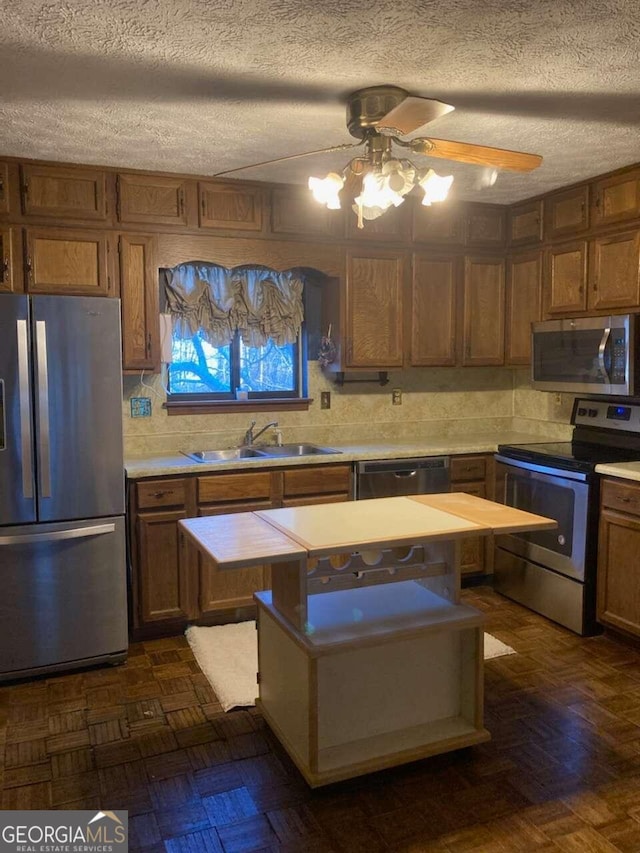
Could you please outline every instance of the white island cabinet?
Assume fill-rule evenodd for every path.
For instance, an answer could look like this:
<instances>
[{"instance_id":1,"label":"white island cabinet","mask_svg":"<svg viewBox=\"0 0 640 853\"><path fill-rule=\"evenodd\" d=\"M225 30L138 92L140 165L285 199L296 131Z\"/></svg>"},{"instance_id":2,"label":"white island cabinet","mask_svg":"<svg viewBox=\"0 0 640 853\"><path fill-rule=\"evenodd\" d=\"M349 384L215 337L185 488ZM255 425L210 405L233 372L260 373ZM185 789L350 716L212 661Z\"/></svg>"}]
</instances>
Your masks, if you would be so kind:
<instances>
[{"instance_id":1,"label":"white island cabinet","mask_svg":"<svg viewBox=\"0 0 640 853\"><path fill-rule=\"evenodd\" d=\"M460 602L460 541L467 537L554 527L556 522L463 493L373 499L359 502L305 506L180 521L191 542L225 570L272 562L272 590L255 594L258 610L258 705L267 722L311 786L317 786L482 742L490 737L483 724L483 614Z\"/></svg>"}]
</instances>

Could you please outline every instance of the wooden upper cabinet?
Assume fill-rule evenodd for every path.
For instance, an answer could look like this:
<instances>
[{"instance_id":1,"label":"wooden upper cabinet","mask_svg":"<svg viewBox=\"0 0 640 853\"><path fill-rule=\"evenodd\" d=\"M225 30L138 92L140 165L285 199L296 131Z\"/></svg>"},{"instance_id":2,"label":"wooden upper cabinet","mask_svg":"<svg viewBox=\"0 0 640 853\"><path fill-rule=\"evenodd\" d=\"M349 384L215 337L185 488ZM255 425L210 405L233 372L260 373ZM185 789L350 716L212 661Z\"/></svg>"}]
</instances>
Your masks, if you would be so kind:
<instances>
[{"instance_id":1,"label":"wooden upper cabinet","mask_svg":"<svg viewBox=\"0 0 640 853\"><path fill-rule=\"evenodd\" d=\"M263 230L263 213L264 197L262 188L241 183L199 182L198 186L199 206L199 227L258 232Z\"/></svg>"},{"instance_id":2,"label":"wooden upper cabinet","mask_svg":"<svg viewBox=\"0 0 640 853\"><path fill-rule=\"evenodd\" d=\"M351 209L351 204L346 205L347 226L348 238L358 240L367 240L391 242L404 242L410 238L411 224L411 201L406 201L397 207L391 207L375 220L364 220L363 228L358 228L358 215Z\"/></svg>"},{"instance_id":3,"label":"wooden upper cabinet","mask_svg":"<svg viewBox=\"0 0 640 853\"><path fill-rule=\"evenodd\" d=\"M19 239L16 229L6 225L0 225L0 292L18 292L22 290L22 279L20 261Z\"/></svg>"},{"instance_id":4,"label":"wooden upper cabinet","mask_svg":"<svg viewBox=\"0 0 640 853\"><path fill-rule=\"evenodd\" d=\"M595 227L621 221L638 218L640 214L640 169L604 178L592 184L593 212L593 223Z\"/></svg>"},{"instance_id":5,"label":"wooden upper cabinet","mask_svg":"<svg viewBox=\"0 0 640 853\"><path fill-rule=\"evenodd\" d=\"M447 366L456 364L456 313L459 259L455 257L423 254L415 254L413 261L411 316L411 366Z\"/></svg>"},{"instance_id":6,"label":"wooden upper cabinet","mask_svg":"<svg viewBox=\"0 0 640 853\"><path fill-rule=\"evenodd\" d=\"M541 316L541 303L542 257L539 250L512 256L508 261L506 308L506 335L505 364L529 364L531 360L531 323L539 320Z\"/></svg>"},{"instance_id":7,"label":"wooden upper cabinet","mask_svg":"<svg viewBox=\"0 0 640 853\"><path fill-rule=\"evenodd\" d=\"M294 187L279 187L272 190L271 201L271 232L278 234L298 234L307 236L330 237L342 236L344 232L344 210L330 210L314 200L310 191L306 188Z\"/></svg>"},{"instance_id":8,"label":"wooden upper cabinet","mask_svg":"<svg viewBox=\"0 0 640 853\"><path fill-rule=\"evenodd\" d=\"M542 239L542 200L536 200L511 207L509 211L509 241L512 246L538 242Z\"/></svg>"},{"instance_id":9,"label":"wooden upper cabinet","mask_svg":"<svg viewBox=\"0 0 640 853\"><path fill-rule=\"evenodd\" d=\"M462 206L447 202L423 206L418 199L413 199L413 241L418 242L455 245L460 245L464 244L465 226L464 210Z\"/></svg>"},{"instance_id":10,"label":"wooden upper cabinet","mask_svg":"<svg viewBox=\"0 0 640 853\"><path fill-rule=\"evenodd\" d=\"M125 223L153 223L183 226L187 224L186 200L186 180L152 175L126 174L119 174L117 179L118 217L119 221Z\"/></svg>"},{"instance_id":11,"label":"wooden upper cabinet","mask_svg":"<svg viewBox=\"0 0 640 853\"><path fill-rule=\"evenodd\" d=\"M588 308L593 309L620 309L633 308L637 310L640 306L640 230L632 231L594 239L590 247Z\"/></svg>"},{"instance_id":12,"label":"wooden upper cabinet","mask_svg":"<svg viewBox=\"0 0 640 853\"><path fill-rule=\"evenodd\" d=\"M4 162L0 162L0 215L5 214L9 212L9 171L8 164Z\"/></svg>"},{"instance_id":13,"label":"wooden upper cabinet","mask_svg":"<svg viewBox=\"0 0 640 853\"><path fill-rule=\"evenodd\" d=\"M501 258L477 257L465 257L465 263L463 289L463 322L462 365L498 365L504 363L504 307L505 285L505 261Z\"/></svg>"},{"instance_id":14,"label":"wooden upper cabinet","mask_svg":"<svg viewBox=\"0 0 640 853\"><path fill-rule=\"evenodd\" d=\"M481 204L470 204L467 209L466 218L465 243L470 246L477 246L498 247L504 245L505 239L506 207Z\"/></svg>"},{"instance_id":15,"label":"wooden upper cabinet","mask_svg":"<svg viewBox=\"0 0 640 853\"><path fill-rule=\"evenodd\" d=\"M111 283L108 267L108 243L106 233L99 231L45 228L29 228L25 230L26 252L26 289L32 293L83 295L110 295Z\"/></svg>"},{"instance_id":16,"label":"wooden upper cabinet","mask_svg":"<svg viewBox=\"0 0 640 853\"><path fill-rule=\"evenodd\" d=\"M544 199L544 221L545 235L547 239L566 236L585 231L589 226L589 186L585 184L552 195Z\"/></svg>"},{"instance_id":17,"label":"wooden upper cabinet","mask_svg":"<svg viewBox=\"0 0 640 853\"><path fill-rule=\"evenodd\" d=\"M120 279L122 322L123 370L147 370L158 371L160 366L159 313L158 300L159 290L158 271L155 258L155 237L150 235L141 235L122 234L119 239Z\"/></svg>"},{"instance_id":18,"label":"wooden upper cabinet","mask_svg":"<svg viewBox=\"0 0 640 853\"><path fill-rule=\"evenodd\" d=\"M544 300L546 312L550 314L580 312L586 310L587 241L575 241L569 243L559 244L548 249L546 253L544 277Z\"/></svg>"},{"instance_id":19,"label":"wooden upper cabinet","mask_svg":"<svg viewBox=\"0 0 640 853\"><path fill-rule=\"evenodd\" d=\"M106 173L99 170L81 168L22 165L21 170L21 184L24 214L41 217L68 218L79 220L105 220L107 216L106 187Z\"/></svg>"},{"instance_id":20,"label":"wooden upper cabinet","mask_svg":"<svg viewBox=\"0 0 640 853\"><path fill-rule=\"evenodd\" d=\"M349 252L347 256L346 305L346 324L347 332L345 368L358 368L381 369L403 366L403 307L404 259L402 255L382 252L361 253Z\"/></svg>"}]
</instances>

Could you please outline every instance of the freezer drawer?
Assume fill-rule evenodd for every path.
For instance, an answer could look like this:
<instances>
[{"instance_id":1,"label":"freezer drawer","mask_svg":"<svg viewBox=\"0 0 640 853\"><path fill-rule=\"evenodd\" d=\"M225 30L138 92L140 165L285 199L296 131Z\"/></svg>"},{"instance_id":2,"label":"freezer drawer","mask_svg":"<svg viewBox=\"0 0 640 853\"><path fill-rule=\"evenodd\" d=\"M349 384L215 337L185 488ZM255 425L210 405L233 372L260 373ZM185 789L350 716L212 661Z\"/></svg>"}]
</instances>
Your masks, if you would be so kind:
<instances>
[{"instance_id":1,"label":"freezer drawer","mask_svg":"<svg viewBox=\"0 0 640 853\"><path fill-rule=\"evenodd\" d=\"M124 517L118 516L67 523L26 525L0 528L0 681L43 672L124 659L128 646Z\"/></svg>"}]
</instances>

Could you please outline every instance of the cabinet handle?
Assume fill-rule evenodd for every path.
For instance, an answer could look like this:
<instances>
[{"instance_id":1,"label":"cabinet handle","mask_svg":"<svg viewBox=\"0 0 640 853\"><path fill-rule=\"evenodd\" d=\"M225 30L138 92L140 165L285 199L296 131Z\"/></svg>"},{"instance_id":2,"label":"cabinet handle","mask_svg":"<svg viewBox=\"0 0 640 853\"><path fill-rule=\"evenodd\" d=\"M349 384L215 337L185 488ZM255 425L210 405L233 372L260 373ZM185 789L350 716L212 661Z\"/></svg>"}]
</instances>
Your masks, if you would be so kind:
<instances>
[{"instance_id":1,"label":"cabinet handle","mask_svg":"<svg viewBox=\"0 0 640 853\"><path fill-rule=\"evenodd\" d=\"M174 494L174 490L158 490L160 491L153 492L151 496L158 499L166 495L170 495Z\"/></svg>"},{"instance_id":2,"label":"cabinet handle","mask_svg":"<svg viewBox=\"0 0 640 853\"><path fill-rule=\"evenodd\" d=\"M201 208L203 216L207 215L206 214L206 204L204 194L201 199Z\"/></svg>"},{"instance_id":3,"label":"cabinet handle","mask_svg":"<svg viewBox=\"0 0 640 853\"><path fill-rule=\"evenodd\" d=\"M26 268L29 278L32 278L33 274L32 261L31 257L28 256L26 260Z\"/></svg>"},{"instance_id":4,"label":"cabinet handle","mask_svg":"<svg viewBox=\"0 0 640 853\"><path fill-rule=\"evenodd\" d=\"M184 215L184 209L185 205L184 200L184 191L182 188L179 192L178 200L179 208L179 215L182 216Z\"/></svg>"},{"instance_id":5,"label":"cabinet handle","mask_svg":"<svg viewBox=\"0 0 640 853\"><path fill-rule=\"evenodd\" d=\"M152 343L151 332L148 332L147 337L147 354L151 355Z\"/></svg>"},{"instance_id":6,"label":"cabinet handle","mask_svg":"<svg viewBox=\"0 0 640 853\"><path fill-rule=\"evenodd\" d=\"M599 192L596 196L595 201L595 207L598 209L600 209L601 203L601 196Z\"/></svg>"},{"instance_id":7,"label":"cabinet handle","mask_svg":"<svg viewBox=\"0 0 640 853\"><path fill-rule=\"evenodd\" d=\"M8 279L9 275L9 270L10 266L9 264L9 260L6 256L3 261L2 268L2 280L4 281Z\"/></svg>"},{"instance_id":8,"label":"cabinet handle","mask_svg":"<svg viewBox=\"0 0 640 853\"><path fill-rule=\"evenodd\" d=\"M598 291L598 281L596 277L593 282L593 291L596 292Z\"/></svg>"},{"instance_id":9,"label":"cabinet handle","mask_svg":"<svg viewBox=\"0 0 640 853\"><path fill-rule=\"evenodd\" d=\"M22 184L22 191L25 201L28 200L29 188L29 183L27 179L24 179L23 183Z\"/></svg>"}]
</instances>

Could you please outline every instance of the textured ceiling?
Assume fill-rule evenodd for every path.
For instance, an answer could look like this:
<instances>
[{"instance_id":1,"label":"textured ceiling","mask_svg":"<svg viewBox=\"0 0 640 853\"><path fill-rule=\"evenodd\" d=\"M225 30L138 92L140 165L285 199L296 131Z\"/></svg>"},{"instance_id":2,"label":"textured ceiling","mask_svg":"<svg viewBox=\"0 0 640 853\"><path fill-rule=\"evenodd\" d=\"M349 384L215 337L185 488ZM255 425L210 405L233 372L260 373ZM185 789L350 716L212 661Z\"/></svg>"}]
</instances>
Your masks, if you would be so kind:
<instances>
[{"instance_id":1,"label":"textured ceiling","mask_svg":"<svg viewBox=\"0 0 640 853\"><path fill-rule=\"evenodd\" d=\"M533 152L544 156L543 166L531 174L502 173L494 187L480 189L481 168L433 160L431 165L454 174L458 198L507 203L640 161L640 0L409 0L366 2L359 0L29 0L0 0L0 153L14 156L204 174L352 140L345 129L345 96L354 89L385 83L401 86L413 94L441 98L457 109L427 126L422 135ZM313 157L237 173L237 178L300 183L346 163L349 153Z\"/></svg>"}]
</instances>

